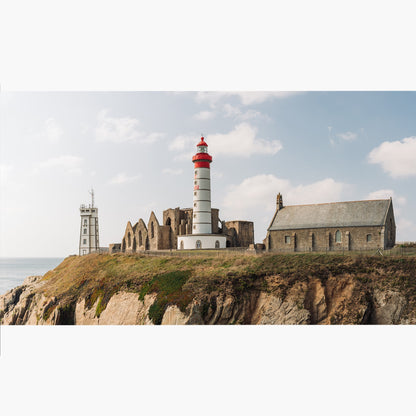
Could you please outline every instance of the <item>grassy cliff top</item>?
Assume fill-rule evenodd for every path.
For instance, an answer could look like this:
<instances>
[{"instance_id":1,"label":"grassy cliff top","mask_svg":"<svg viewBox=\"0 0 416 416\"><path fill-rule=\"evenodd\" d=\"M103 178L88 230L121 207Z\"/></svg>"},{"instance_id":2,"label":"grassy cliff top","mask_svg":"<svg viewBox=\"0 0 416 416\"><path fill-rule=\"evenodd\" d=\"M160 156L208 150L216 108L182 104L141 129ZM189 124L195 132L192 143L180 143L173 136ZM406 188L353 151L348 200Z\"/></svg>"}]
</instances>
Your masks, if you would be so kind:
<instances>
[{"instance_id":1,"label":"grassy cliff top","mask_svg":"<svg viewBox=\"0 0 416 416\"><path fill-rule=\"evenodd\" d=\"M45 274L43 290L47 296L54 296L62 304L72 304L85 297L87 307L92 307L98 299L97 317L105 307L111 296L119 291L135 292L142 300L147 293L156 293L158 297L160 316L167 304L177 304L183 311L194 297L201 296L212 293L225 292L235 296L241 296L246 291L256 290L278 293L283 299L287 290L298 282L307 282L316 277L324 283L329 277L352 276L365 291L368 286L394 289L403 293L410 303L416 303L416 257L369 257L332 254L278 254L250 255L213 252L192 257L169 256L128 255L124 254L75 256L68 257L55 269Z\"/></svg>"}]
</instances>

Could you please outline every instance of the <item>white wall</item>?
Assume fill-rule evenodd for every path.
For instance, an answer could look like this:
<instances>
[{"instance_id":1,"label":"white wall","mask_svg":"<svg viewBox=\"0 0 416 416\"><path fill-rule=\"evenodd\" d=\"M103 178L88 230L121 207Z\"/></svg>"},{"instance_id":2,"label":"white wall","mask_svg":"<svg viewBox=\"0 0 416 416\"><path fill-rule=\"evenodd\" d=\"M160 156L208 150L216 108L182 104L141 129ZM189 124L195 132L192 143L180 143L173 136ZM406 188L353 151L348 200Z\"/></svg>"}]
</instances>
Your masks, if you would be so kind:
<instances>
[{"instance_id":1,"label":"white wall","mask_svg":"<svg viewBox=\"0 0 416 416\"><path fill-rule=\"evenodd\" d=\"M215 245L216 241L219 241L221 249L226 248L226 237L221 235L217 235L213 234L214 235L196 235L178 236L177 241L177 247L179 251L183 240L183 249L187 250L191 250L196 249L196 243L198 240L201 241L201 249L216 249Z\"/></svg>"}]
</instances>

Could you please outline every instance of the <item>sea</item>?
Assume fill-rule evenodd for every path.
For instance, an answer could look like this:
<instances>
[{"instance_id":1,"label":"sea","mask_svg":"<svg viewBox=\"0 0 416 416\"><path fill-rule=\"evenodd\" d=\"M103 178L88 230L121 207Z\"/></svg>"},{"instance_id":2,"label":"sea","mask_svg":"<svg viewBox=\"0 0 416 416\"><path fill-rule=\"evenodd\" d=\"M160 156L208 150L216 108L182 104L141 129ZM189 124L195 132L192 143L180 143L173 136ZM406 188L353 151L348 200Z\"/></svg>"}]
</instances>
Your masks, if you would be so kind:
<instances>
[{"instance_id":1,"label":"sea","mask_svg":"<svg viewBox=\"0 0 416 416\"><path fill-rule=\"evenodd\" d=\"M28 276L36 276L43 275L50 270L54 269L57 266L63 261L63 258L0 258L0 295L17 286L21 285Z\"/></svg>"}]
</instances>

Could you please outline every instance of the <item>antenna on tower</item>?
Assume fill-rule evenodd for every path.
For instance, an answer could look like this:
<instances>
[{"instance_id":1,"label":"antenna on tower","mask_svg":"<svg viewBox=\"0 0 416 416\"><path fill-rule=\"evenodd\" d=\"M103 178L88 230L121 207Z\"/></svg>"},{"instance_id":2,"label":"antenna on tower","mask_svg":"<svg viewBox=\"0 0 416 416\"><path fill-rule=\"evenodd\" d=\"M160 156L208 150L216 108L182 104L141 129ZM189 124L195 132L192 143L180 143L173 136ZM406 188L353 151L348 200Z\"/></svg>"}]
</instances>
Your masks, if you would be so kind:
<instances>
[{"instance_id":1,"label":"antenna on tower","mask_svg":"<svg viewBox=\"0 0 416 416\"><path fill-rule=\"evenodd\" d=\"M89 192L91 195L92 200L92 204L91 206L93 209L94 205L94 191L92 187L91 190Z\"/></svg>"}]
</instances>

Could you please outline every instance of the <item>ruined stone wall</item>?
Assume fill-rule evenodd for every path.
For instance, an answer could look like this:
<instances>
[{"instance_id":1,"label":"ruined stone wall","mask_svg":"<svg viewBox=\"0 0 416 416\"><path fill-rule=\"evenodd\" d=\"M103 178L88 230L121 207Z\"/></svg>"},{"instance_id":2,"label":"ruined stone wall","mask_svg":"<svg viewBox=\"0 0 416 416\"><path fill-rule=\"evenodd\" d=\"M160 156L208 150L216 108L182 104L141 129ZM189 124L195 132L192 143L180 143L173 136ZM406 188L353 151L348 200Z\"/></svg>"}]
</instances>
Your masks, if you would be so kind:
<instances>
[{"instance_id":1,"label":"ruined stone wall","mask_svg":"<svg viewBox=\"0 0 416 416\"><path fill-rule=\"evenodd\" d=\"M119 243L112 243L114 244L109 244L109 252L110 254L117 253L121 251L121 244Z\"/></svg>"},{"instance_id":2,"label":"ruined stone wall","mask_svg":"<svg viewBox=\"0 0 416 416\"><path fill-rule=\"evenodd\" d=\"M379 248L384 248L384 242L383 227L377 226L371 227L349 227L287 230L269 231L265 240L267 250L272 251L290 252L297 251L303 252L308 251L322 251L375 250ZM336 242L336 233L339 229L341 236L341 242ZM367 235L371 235L370 241L367 241Z\"/></svg>"},{"instance_id":3,"label":"ruined stone wall","mask_svg":"<svg viewBox=\"0 0 416 416\"><path fill-rule=\"evenodd\" d=\"M173 233L170 226L166 225L159 227L159 233L157 247L158 250L162 250L176 248L176 243L175 246L172 246L171 241L171 236Z\"/></svg>"},{"instance_id":4,"label":"ruined stone wall","mask_svg":"<svg viewBox=\"0 0 416 416\"><path fill-rule=\"evenodd\" d=\"M122 251L127 253L131 253L136 250L135 249L135 245L134 230L130 222L131 221L129 221L126 226L125 232L123 237L121 247L122 245Z\"/></svg>"},{"instance_id":5,"label":"ruined stone wall","mask_svg":"<svg viewBox=\"0 0 416 416\"><path fill-rule=\"evenodd\" d=\"M148 250L149 248L148 231L143 219L140 219L135 229L135 235L137 246L136 251L141 251Z\"/></svg>"},{"instance_id":6,"label":"ruined stone wall","mask_svg":"<svg viewBox=\"0 0 416 416\"><path fill-rule=\"evenodd\" d=\"M393 209L392 204L391 204L387 213L385 226L383 231L384 233L384 244L386 248L390 248L394 247L396 240L396 226L395 222Z\"/></svg>"},{"instance_id":7,"label":"ruined stone wall","mask_svg":"<svg viewBox=\"0 0 416 416\"><path fill-rule=\"evenodd\" d=\"M219 209L213 208L211 210L211 214L212 232L214 234L218 234L219 230Z\"/></svg>"},{"instance_id":8,"label":"ruined stone wall","mask_svg":"<svg viewBox=\"0 0 416 416\"><path fill-rule=\"evenodd\" d=\"M252 244L254 244L254 226L253 222L247 221L230 221L224 222L224 233L229 236L228 241L230 241L230 247L248 247Z\"/></svg>"}]
</instances>

